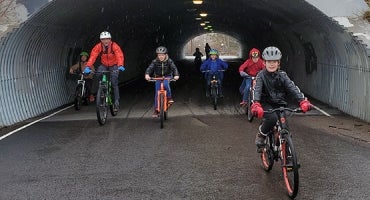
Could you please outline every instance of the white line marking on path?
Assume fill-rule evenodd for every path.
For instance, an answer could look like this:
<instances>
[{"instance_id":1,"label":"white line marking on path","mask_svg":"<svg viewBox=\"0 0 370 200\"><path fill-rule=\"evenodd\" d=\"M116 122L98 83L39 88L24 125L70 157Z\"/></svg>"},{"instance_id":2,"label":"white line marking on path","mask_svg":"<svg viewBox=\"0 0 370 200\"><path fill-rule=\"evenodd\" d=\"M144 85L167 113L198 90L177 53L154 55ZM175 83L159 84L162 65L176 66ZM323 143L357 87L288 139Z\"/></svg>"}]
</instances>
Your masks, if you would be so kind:
<instances>
[{"instance_id":1,"label":"white line marking on path","mask_svg":"<svg viewBox=\"0 0 370 200\"><path fill-rule=\"evenodd\" d=\"M28 124L14 130L0 137L0 140L2 140L7 137L15 133L32 125L40 121L48 118L63 111L68 109L74 106L72 105L70 106L69 106L53 113L47 116L32 122Z\"/></svg>"}]
</instances>

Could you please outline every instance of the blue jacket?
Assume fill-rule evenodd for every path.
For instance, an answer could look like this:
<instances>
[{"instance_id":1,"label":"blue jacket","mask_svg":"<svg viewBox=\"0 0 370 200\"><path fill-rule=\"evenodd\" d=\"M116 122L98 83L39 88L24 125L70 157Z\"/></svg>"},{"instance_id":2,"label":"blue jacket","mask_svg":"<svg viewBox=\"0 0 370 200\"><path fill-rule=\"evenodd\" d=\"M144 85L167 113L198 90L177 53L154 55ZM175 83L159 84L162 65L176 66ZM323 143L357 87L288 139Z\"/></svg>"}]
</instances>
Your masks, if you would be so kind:
<instances>
[{"instance_id":1,"label":"blue jacket","mask_svg":"<svg viewBox=\"0 0 370 200\"><path fill-rule=\"evenodd\" d=\"M218 72L218 70L226 70L228 68L228 64L224 61L218 58L216 58L213 62L210 57L209 59L208 59L202 63L201 68L200 66L200 71L205 71L210 70L209 74L213 74Z\"/></svg>"}]
</instances>

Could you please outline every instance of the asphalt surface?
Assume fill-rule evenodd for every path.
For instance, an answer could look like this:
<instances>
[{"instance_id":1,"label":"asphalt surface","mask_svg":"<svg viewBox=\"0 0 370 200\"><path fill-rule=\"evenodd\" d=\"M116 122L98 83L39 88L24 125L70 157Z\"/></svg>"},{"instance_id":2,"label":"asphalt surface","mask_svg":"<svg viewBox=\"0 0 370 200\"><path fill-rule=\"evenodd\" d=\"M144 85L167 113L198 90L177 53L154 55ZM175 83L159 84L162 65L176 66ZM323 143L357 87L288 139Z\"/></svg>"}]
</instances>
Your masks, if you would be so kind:
<instances>
[{"instance_id":1,"label":"asphalt surface","mask_svg":"<svg viewBox=\"0 0 370 200\"><path fill-rule=\"evenodd\" d=\"M204 96L200 74L180 67L182 73L181 80L172 84L175 102L169 112L169 119L165 121L164 128L160 129L159 119L152 118L154 89L153 84L143 81L121 88L121 109L116 117L109 116L106 125L102 126L97 123L94 105L84 106L79 112L71 108L13 134L0 141L0 199L175 199L289 199L286 194L280 170L277 163L271 172L267 173L261 167L259 155L254 144L254 139L260 120L256 119L250 124L239 105L240 96L237 92L241 81L232 70L237 64L225 76L225 97L216 111ZM318 106L333 115L332 119L314 110L308 113L292 116L289 121L300 164L300 187L297 199L369 199L370 189L370 129L368 124L342 114L336 110L314 101Z\"/></svg>"}]
</instances>

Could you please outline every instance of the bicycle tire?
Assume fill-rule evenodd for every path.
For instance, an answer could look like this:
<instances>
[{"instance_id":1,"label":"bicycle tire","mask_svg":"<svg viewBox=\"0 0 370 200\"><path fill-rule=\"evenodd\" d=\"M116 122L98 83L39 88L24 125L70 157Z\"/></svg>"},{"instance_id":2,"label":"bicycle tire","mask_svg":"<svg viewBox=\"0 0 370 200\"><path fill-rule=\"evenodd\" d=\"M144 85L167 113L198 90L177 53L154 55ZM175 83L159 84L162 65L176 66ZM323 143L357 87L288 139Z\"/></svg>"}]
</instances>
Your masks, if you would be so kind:
<instances>
[{"instance_id":1,"label":"bicycle tire","mask_svg":"<svg viewBox=\"0 0 370 200\"><path fill-rule=\"evenodd\" d=\"M163 94L159 94L160 96L159 108L160 124L160 128L163 128L164 126L164 112L165 114L164 109L164 96Z\"/></svg>"},{"instance_id":2,"label":"bicycle tire","mask_svg":"<svg viewBox=\"0 0 370 200\"><path fill-rule=\"evenodd\" d=\"M251 111L251 102L252 102L251 100L252 96L251 98L252 94L252 90L249 90L249 94L248 98L247 107L246 105L247 113L246 111L247 117L249 122L252 122L254 118L253 113Z\"/></svg>"},{"instance_id":3,"label":"bicycle tire","mask_svg":"<svg viewBox=\"0 0 370 200\"><path fill-rule=\"evenodd\" d=\"M287 135L285 138L285 140L282 145L281 156L282 154L282 169L285 186L287 190L288 195L291 199L295 198L298 192L299 186L299 171L298 173L299 166L297 162L297 158L293 143L291 137Z\"/></svg>"},{"instance_id":4,"label":"bicycle tire","mask_svg":"<svg viewBox=\"0 0 370 200\"><path fill-rule=\"evenodd\" d=\"M263 169L267 172L269 172L272 168L274 164L274 156L272 148L272 137L270 134L266 139L266 145L261 154L261 160Z\"/></svg>"},{"instance_id":5,"label":"bicycle tire","mask_svg":"<svg viewBox=\"0 0 370 200\"><path fill-rule=\"evenodd\" d=\"M75 99L74 104L75 110L80 110L82 106L83 95L82 94L82 85L80 84L78 84L75 91Z\"/></svg>"},{"instance_id":6,"label":"bicycle tire","mask_svg":"<svg viewBox=\"0 0 370 200\"><path fill-rule=\"evenodd\" d=\"M212 102L214 110L217 110L217 94L218 96L217 92L217 88L216 86L212 86L211 89L211 94Z\"/></svg>"},{"instance_id":7,"label":"bicycle tire","mask_svg":"<svg viewBox=\"0 0 370 200\"><path fill-rule=\"evenodd\" d=\"M96 103L96 112L98 121L100 125L104 125L106 122L108 110L108 106L106 100L106 92L107 92L100 84L98 91L97 90Z\"/></svg>"}]
</instances>

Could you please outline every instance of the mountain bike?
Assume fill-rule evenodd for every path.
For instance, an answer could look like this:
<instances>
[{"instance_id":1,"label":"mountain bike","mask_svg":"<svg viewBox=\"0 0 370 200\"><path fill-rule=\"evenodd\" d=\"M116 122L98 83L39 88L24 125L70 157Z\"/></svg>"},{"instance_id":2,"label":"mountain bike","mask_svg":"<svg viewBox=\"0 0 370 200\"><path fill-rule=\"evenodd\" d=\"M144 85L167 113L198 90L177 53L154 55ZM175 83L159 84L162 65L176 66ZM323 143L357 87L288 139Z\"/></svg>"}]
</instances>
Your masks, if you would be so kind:
<instances>
[{"instance_id":1,"label":"mountain bike","mask_svg":"<svg viewBox=\"0 0 370 200\"><path fill-rule=\"evenodd\" d=\"M267 136L265 141L266 143L261 153L261 158L263 169L267 172L271 170L274 164L274 161L280 161L282 170L283 178L288 195L291 199L295 198L298 192L299 184L299 172L300 164L298 164L296 151L295 150L292 139L292 135L289 131L287 123L287 115L286 111L293 113L299 113L303 111L298 108L294 109L282 107L278 108L272 109L264 112L266 113L274 113L274 112L278 114L278 119L272 133Z\"/></svg>"},{"instance_id":2,"label":"mountain bike","mask_svg":"<svg viewBox=\"0 0 370 200\"><path fill-rule=\"evenodd\" d=\"M109 107L111 115L116 116L118 112L113 103L114 96L113 91L112 84L110 80L110 71L102 71L100 72L96 72L97 74L102 73L101 80L99 81L99 85L96 97L96 112L98 121L100 125L104 125L106 122L108 111L108 107Z\"/></svg>"},{"instance_id":3,"label":"mountain bike","mask_svg":"<svg viewBox=\"0 0 370 200\"><path fill-rule=\"evenodd\" d=\"M80 110L83 102L85 102L85 104L88 104L89 102L88 97L87 90L85 86L85 82L84 78L85 74L83 73L82 73L78 75L80 75L80 79L77 80L77 85L75 89L75 93L74 104L75 110Z\"/></svg>"},{"instance_id":4,"label":"mountain bike","mask_svg":"<svg viewBox=\"0 0 370 200\"><path fill-rule=\"evenodd\" d=\"M176 81L175 79L168 77L156 77L149 80L147 81L152 82L160 81L160 88L157 92L157 97L156 102L157 100L157 107L155 108L158 112L159 111L160 124L160 128L163 128L164 126L164 120L167 120L168 114L168 110L171 105L172 104L168 102L167 96L167 92L164 86L164 80L172 81Z\"/></svg>"},{"instance_id":5,"label":"mountain bike","mask_svg":"<svg viewBox=\"0 0 370 200\"><path fill-rule=\"evenodd\" d=\"M207 89L208 91L209 89L210 96L209 96L214 109L215 110L217 110L218 99L220 98L219 93L219 86L217 78L215 73L214 73L211 80L210 85ZM211 71L209 70L205 71L202 71L202 73L208 73ZM226 71L224 70L217 70L220 72Z\"/></svg>"},{"instance_id":6,"label":"mountain bike","mask_svg":"<svg viewBox=\"0 0 370 200\"><path fill-rule=\"evenodd\" d=\"M251 85L248 91L249 93L248 97L247 104L244 105L245 109L245 112L247 116L249 122L252 122L254 117L252 112L251 111L252 100L253 98L252 99L253 92L256 82L255 77L251 77L252 80Z\"/></svg>"}]
</instances>

